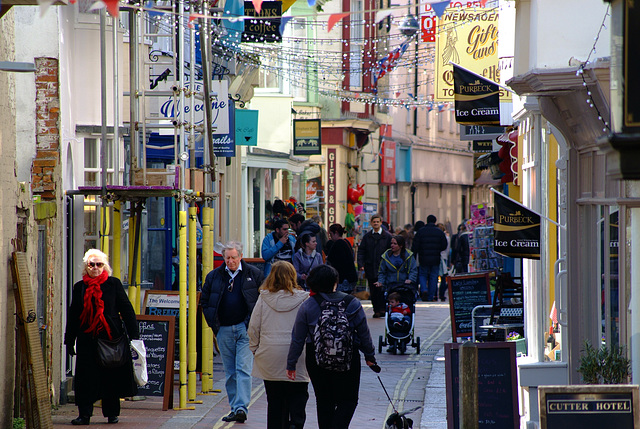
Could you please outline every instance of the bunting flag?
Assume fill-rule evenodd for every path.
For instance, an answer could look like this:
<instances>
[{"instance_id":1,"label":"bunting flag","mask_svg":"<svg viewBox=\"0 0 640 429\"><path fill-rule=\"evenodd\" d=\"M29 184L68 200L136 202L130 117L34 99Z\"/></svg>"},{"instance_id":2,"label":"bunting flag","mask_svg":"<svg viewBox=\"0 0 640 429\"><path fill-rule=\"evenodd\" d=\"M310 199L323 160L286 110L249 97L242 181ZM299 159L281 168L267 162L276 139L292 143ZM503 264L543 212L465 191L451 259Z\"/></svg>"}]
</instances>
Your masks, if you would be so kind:
<instances>
[{"instance_id":1,"label":"bunting flag","mask_svg":"<svg viewBox=\"0 0 640 429\"><path fill-rule=\"evenodd\" d=\"M378 10L376 13L375 18L375 22L377 23L389 16L391 16L393 11L388 9L384 10Z\"/></svg>"},{"instance_id":2,"label":"bunting flag","mask_svg":"<svg viewBox=\"0 0 640 429\"><path fill-rule=\"evenodd\" d=\"M433 9L435 13L438 18L442 17L446 9L449 5L451 1L452 0L447 0L440 2L436 3L432 3L431 6Z\"/></svg>"},{"instance_id":3,"label":"bunting flag","mask_svg":"<svg viewBox=\"0 0 640 429\"><path fill-rule=\"evenodd\" d=\"M316 3L316 0L308 0L308 6L310 7L314 7Z\"/></svg>"},{"instance_id":4,"label":"bunting flag","mask_svg":"<svg viewBox=\"0 0 640 429\"><path fill-rule=\"evenodd\" d=\"M295 2L297 0L282 0L282 13L286 12Z\"/></svg>"},{"instance_id":5,"label":"bunting flag","mask_svg":"<svg viewBox=\"0 0 640 429\"><path fill-rule=\"evenodd\" d=\"M497 84L453 63L455 114L457 123L467 125L500 125L500 111L499 88Z\"/></svg>"},{"instance_id":6,"label":"bunting flag","mask_svg":"<svg viewBox=\"0 0 640 429\"><path fill-rule=\"evenodd\" d=\"M105 3L107 10L112 17L118 17L119 13L119 0L101 0Z\"/></svg>"},{"instance_id":7,"label":"bunting flag","mask_svg":"<svg viewBox=\"0 0 640 429\"><path fill-rule=\"evenodd\" d=\"M256 14L259 15L261 11L261 7L263 2L263 0L251 0L253 4Z\"/></svg>"},{"instance_id":8,"label":"bunting flag","mask_svg":"<svg viewBox=\"0 0 640 429\"><path fill-rule=\"evenodd\" d=\"M335 25L336 24L341 20L346 17L349 16L349 13L340 13L336 14L333 14L329 16L328 21L328 32L330 32Z\"/></svg>"},{"instance_id":9,"label":"bunting flag","mask_svg":"<svg viewBox=\"0 0 640 429\"><path fill-rule=\"evenodd\" d=\"M558 323L558 314L556 306L556 302L554 300L551 311L549 316L553 323L556 324Z\"/></svg>"},{"instance_id":10,"label":"bunting flag","mask_svg":"<svg viewBox=\"0 0 640 429\"><path fill-rule=\"evenodd\" d=\"M494 192L494 251L508 257L534 259L540 259L540 226L541 218L539 214L534 212L515 201L498 192Z\"/></svg>"},{"instance_id":11,"label":"bunting flag","mask_svg":"<svg viewBox=\"0 0 640 429\"><path fill-rule=\"evenodd\" d=\"M286 24L292 19L294 18L290 16L284 17L285 16L281 17L281 20L279 28L280 35L283 37Z\"/></svg>"},{"instance_id":12,"label":"bunting flag","mask_svg":"<svg viewBox=\"0 0 640 429\"><path fill-rule=\"evenodd\" d=\"M480 3L481 7L485 7L486 4L488 0L480 0Z\"/></svg>"},{"instance_id":13,"label":"bunting flag","mask_svg":"<svg viewBox=\"0 0 640 429\"><path fill-rule=\"evenodd\" d=\"M40 16L43 17L47 11L49 7L53 4L54 1L52 0L38 0L38 3L40 11Z\"/></svg>"}]
</instances>

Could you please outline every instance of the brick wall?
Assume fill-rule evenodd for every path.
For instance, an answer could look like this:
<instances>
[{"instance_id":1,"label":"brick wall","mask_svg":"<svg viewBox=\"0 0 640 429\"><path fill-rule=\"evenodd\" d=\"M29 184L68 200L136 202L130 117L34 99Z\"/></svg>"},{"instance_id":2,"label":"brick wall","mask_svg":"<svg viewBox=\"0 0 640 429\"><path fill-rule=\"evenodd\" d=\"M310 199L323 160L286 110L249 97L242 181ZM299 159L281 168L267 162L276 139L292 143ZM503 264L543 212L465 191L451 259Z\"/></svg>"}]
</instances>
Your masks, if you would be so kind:
<instances>
[{"instance_id":1,"label":"brick wall","mask_svg":"<svg viewBox=\"0 0 640 429\"><path fill-rule=\"evenodd\" d=\"M35 58L35 64L36 70L35 74L36 90L36 156L32 165L32 176L31 187L34 195L40 195L43 200L55 199L60 156L59 145L60 141L59 118L60 105L59 96L59 67L58 60L54 58Z\"/></svg>"}]
</instances>

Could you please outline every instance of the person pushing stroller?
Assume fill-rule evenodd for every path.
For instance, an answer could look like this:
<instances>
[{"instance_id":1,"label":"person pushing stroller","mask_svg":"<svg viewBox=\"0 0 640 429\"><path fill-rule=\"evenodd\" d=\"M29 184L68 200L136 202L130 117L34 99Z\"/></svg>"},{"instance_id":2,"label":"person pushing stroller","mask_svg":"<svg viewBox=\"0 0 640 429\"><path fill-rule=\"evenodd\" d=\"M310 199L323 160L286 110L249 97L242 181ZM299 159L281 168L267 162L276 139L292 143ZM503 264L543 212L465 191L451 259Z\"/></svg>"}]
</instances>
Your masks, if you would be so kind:
<instances>
[{"instance_id":1,"label":"person pushing stroller","mask_svg":"<svg viewBox=\"0 0 640 429\"><path fill-rule=\"evenodd\" d=\"M399 285L412 286L417 284L418 276L418 270L416 261L413 254L410 250L406 249L404 236L394 235L391 240L391 245L389 249L382 254L376 286L382 287L386 296L392 288Z\"/></svg>"}]
</instances>

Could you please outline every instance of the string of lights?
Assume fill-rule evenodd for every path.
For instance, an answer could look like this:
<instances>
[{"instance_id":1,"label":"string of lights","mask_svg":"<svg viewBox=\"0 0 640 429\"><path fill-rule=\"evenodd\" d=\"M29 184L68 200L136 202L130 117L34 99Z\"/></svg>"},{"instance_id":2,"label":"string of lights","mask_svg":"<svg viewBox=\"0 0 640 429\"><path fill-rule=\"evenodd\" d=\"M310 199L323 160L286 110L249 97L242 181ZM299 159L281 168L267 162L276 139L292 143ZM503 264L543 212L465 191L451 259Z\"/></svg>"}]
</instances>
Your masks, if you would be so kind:
<instances>
[{"instance_id":1,"label":"string of lights","mask_svg":"<svg viewBox=\"0 0 640 429\"><path fill-rule=\"evenodd\" d=\"M589 65L592 54L596 54L596 47L600 37L602 30L606 28L606 21L608 16L610 16L610 5L607 5L607 8L601 24L596 36L594 39L594 43L589 53L585 62L581 64L576 73L577 76L581 77L584 86L587 91L587 99L586 101L590 108L594 108L595 109L599 119L603 125L602 131L605 132L610 131L610 126L608 121L603 116L596 104L593 98L592 93L588 86L584 76L585 67Z\"/></svg>"}]
</instances>

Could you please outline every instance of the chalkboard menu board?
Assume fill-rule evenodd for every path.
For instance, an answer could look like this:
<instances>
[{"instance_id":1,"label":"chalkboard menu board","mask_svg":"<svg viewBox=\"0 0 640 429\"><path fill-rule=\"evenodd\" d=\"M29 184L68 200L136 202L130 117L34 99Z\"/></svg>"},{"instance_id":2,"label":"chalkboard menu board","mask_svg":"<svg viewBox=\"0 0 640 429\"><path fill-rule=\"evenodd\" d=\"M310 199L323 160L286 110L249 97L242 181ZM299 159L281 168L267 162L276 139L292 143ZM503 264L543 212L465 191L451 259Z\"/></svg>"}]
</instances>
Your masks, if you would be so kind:
<instances>
[{"instance_id":1,"label":"chalkboard menu board","mask_svg":"<svg viewBox=\"0 0 640 429\"><path fill-rule=\"evenodd\" d=\"M180 344L179 331L180 301L179 291L155 290L146 290L143 309L146 315L163 316L173 316L175 319L175 324L174 369L179 370L179 342ZM196 320L200 319L199 315L201 311L197 306L199 302L201 292L197 292L196 298L196 308L198 312ZM187 311L189 311L189 297L187 294ZM201 333L199 329L196 331L199 337Z\"/></svg>"},{"instance_id":2,"label":"chalkboard menu board","mask_svg":"<svg viewBox=\"0 0 640 429\"><path fill-rule=\"evenodd\" d=\"M478 401L479 429L511 429L520 427L519 423L520 417L518 411L516 371L516 357L515 342L492 342L490 343L477 343L478 351ZM445 343L445 360L447 404L447 429L459 429L459 353L460 343Z\"/></svg>"},{"instance_id":3,"label":"chalkboard menu board","mask_svg":"<svg viewBox=\"0 0 640 429\"><path fill-rule=\"evenodd\" d=\"M540 412L540 429L594 428L605 428L628 429L640 427L640 418L638 407L638 398L639 386L635 385L575 385L571 386L542 386L538 388Z\"/></svg>"},{"instance_id":4,"label":"chalkboard menu board","mask_svg":"<svg viewBox=\"0 0 640 429\"><path fill-rule=\"evenodd\" d=\"M471 313L475 306L482 305L486 305L491 304L489 277L488 273L477 274L449 276L447 278L450 307L452 332L452 337L454 340L460 337L470 337L472 334L472 320Z\"/></svg>"},{"instance_id":5,"label":"chalkboard menu board","mask_svg":"<svg viewBox=\"0 0 640 429\"><path fill-rule=\"evenodd\" d=\"M137 318L139 326L140 338L145 343L148 378L148 383L144 386L138 388L138 394L142 396L160 396L164 397L163 404L163 411L173 407L173 381L174 375L172 358L174 350L175 320L174 316L158 316L138 315Z\"/></svg>"}]
</instances>

